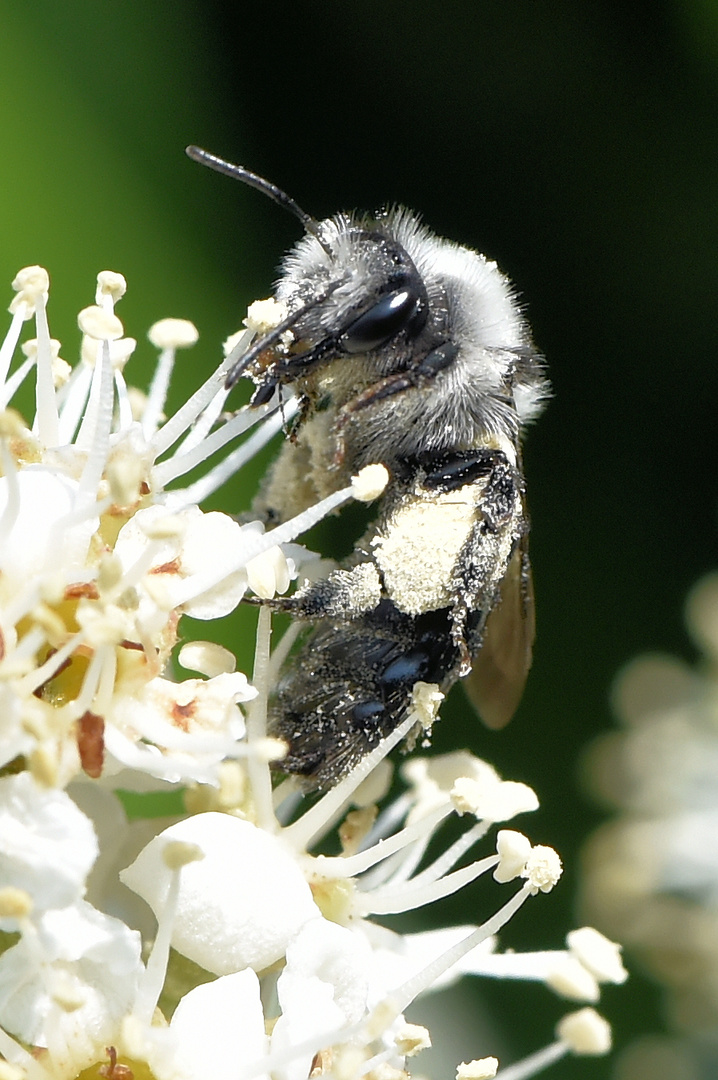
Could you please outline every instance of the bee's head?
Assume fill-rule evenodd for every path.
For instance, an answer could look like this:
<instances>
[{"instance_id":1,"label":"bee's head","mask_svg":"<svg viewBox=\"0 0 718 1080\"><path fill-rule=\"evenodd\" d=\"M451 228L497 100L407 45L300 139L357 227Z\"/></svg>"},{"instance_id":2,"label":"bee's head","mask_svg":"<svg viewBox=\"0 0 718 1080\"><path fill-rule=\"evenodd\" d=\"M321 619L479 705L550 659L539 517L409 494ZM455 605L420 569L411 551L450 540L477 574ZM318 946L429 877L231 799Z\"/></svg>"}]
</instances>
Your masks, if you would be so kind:
<instances>
[{"instance_id":1,"label":"bee's head","mask_svg":"<svg viewBox=\"0 0 718 1080\"><path fill-rule=\"evenodd\" d=\"M318 366L335 359L375 353L396 342L414 340L422 331L427 321L429 306L425 285L411 258L392 234L383 215L360 220L341 214L319 224L321 242L310 233L300 240L285 258L276 297L287 305L295 344L288 355L277 365L277 377L285 383L308 375Z\"/></svg>"},{"instance_id":2,"label":"bee's head","mask_svg":"<svg viewBox=\"0 0 718 1080\"><path fill-rule=\"evenodd\" d=\"M276 296L288 307L288 314L280 324L254 342L229 371L225 384L230 388L246 373L258 385L252 401L257 405L270 399L276 387L302 379L333 360L376 352L388 346L413 341L425 327L430 307L424 282L409 255L387 227L387 214L361 220L342 214L320 222L309 215L282 190L243 167L230 164L196 147L187 147L187 154L194 160L240 180L257 189L294 214L302 223L306 234L286 256Z\"/></svg>"},{"instance_id":3,"label":"bee's head","mask_svg":"<svg viewBox=\"0 0 718 1080\"><path fill-rule=\"evenodd\" d=\"M317 222L283 191L252 172L190 146L188 156L252 186L289 211L300 221L305 233L284 258L275 295L287 311L279 324L259 337L229 369L225 383L229 389L245 374L256 384L252 405L267 404L278 389L293 384L306 407L303 418L332 409L331 426L338 444L346 445L354 428L353 462L389 459L456 444L469 446L498 432L516 441L521 427L539 413L549 389L516 293L495 263L476 252L435 236L422 226L415 215L399 208L364 217L341 214Z\"/></svg>"}]
</instances>

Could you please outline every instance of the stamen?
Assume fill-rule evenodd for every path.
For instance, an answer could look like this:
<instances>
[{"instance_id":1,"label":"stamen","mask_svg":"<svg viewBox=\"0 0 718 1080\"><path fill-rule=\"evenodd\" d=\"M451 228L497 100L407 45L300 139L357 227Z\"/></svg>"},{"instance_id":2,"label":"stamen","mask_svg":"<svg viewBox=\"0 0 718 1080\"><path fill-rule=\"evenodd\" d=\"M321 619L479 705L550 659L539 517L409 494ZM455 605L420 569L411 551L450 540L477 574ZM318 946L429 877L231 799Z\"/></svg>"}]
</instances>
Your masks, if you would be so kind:
<instances>
[{"instance_id":1,"label":"stamen","mask_svg":"<svg viewBox=\"0 0 718 1080\"><path fill-rule=\"evenodd\" d=\"M6 542L17 519L20 509L20 492L17 467L8 447L7 439L3 433L0 437L0 452L7 491L7 498L5 506L0 517L0 543Z\"/></svg>"},{"instance_id":2,"label":"stamen","mask_svg":"<svg viewBox=\"0 0 718 1080\"><path fill-rule=\"evenodd\" d=\"M398 827L400 822L404 820L409 812L414 802L412 795L408 791L400 794L382 809L371 831L362 844L361 850L370 847L380 839L392 834Z\"/></svg>"},{"instance_id":3,"label":"stamen","mask_svg":"<svg viewBox=\"0 0 718 1080\"><path fill-rule=\"evenodd\" d=\"M60 445L67 445L72 441L85 411L93 377L93 368L82 362L75 366L69 379L58 396L62 403L60 411Z\"/></svg>"},{"instance_id":4,"label":"stamen","mask_svg":"<svg viewBox=\"0 0 718 1080\"><path fill-rule=\"evenodd\" d=\"M376 500L384 491L389 481L389 472L383 464L373 464L365 467L353 478L354 496L358 501L368 503Z\"/></svg>"},{"instance_id":5,"label":"stamen","mask_svg":"<svg viewBox=\"0 0 718 1080\"><path fill-rule=\"evenodd\" d=\"M410 879L414 871L419 864L433 836L431 833L426 833L402 850L396 853L377 865L361 877L361 891L370 891L387 883L396 884ZM363 851L373 845L365 840L359 849ZM379 838L374 829L370 835L374 844Z\"/></svg>"},{"instance_id":6,"label":"stamen","mask_svg":"<svg viewBox=\"0 0 718 1080\"><path fill-rule=\"evenodd\" d=\"M446 875L437 882L427 883L421 882L420 887L414 887L414 879L407 883L402 883L397 887L389 886L376 890L371 894L362 894L368 901L360 906L361 914L395 914L419 908L451 894L493 868L497 861L497 855L492 855Z\"/></svg>"},{"instance_id":7,"label":"stamen","mask_svg":"<svg viewBox=\"0 0 718 1080\"><path fill-rule=\"evenodd\" d=\"M106 310L112 312L115 304L126 294L127 284L125 277L121 274L110 270L97 273L97 287L95 297L95 302Z\"/></svg>"},{"instance_id":8,"label":"stamen","mask_svg":"<svg viewBox=\"0 0 718 1080\"><path fill-rule=\"evenodd\" d=\"M58 445L59 437L59 420L52 368L52 353L46 309L46 294L38 299L36 310L37 354L36 399L36 416L35 420L38 438L45 447L53 447Z\"/></svg>"},{"instance_id":9,"label":"stamen","mask_svg":"<svg viewBox=\"0 0 718 1080\"><path fill-rule=\"evenodd\" d=\"M77 438L77 445L88 451L88 457L81 476L77 500L77 506L86 505L88 498L95 500L100 482L107 459L114 404L113 377L110 355L110 345L107 339L98 344L98 355L93 377L88 407Z\"/></svg>"},{"instance_id":10,"label":"stamen","mask_svg":"<svg viewBox=\"0 0 718 1080\"><path fill-rule=\"evenodd\" d=\"M316 872L325 877L338 878L353 877L405 847L415 839L426 834L432 834L440 822L454 811L450 804L438 808L431 813L377 844L352 856L318 856L316 860Z\"/></svg>"},{"instance_id":11,"label":"stamen","mask_svg":"<svg viewBox=\"0 0 718 1080\"><path fill-rule=\"evenodd\" d=\"M14 312L11 324L0 348L0 386L5 387L8 372L20 335L23 324L26 320L25 308L21 306Z\"/></svg>"},{"instance_id":12,"label":"stamen","mask_svg":"<svg viewBox=\"0 0 718 1080\"><path fill-rule=\"evenodd\" d=\"M133 1013L136 1018L145 1025L150 1025L166 976L173 927L176 916L180 889L182 867L190 862L204 858L204 854L197 845L173 841L166 843L163 855L166 864L171 871L169 886L162 913L158 920L157 934L138 990Z\"/></svg>"},{"instance_id":13,"label":"stamen","mask_svg":"<svg viewBox=\"0 0 718 1080\"><path fill-rule=\"evenodd\" d=\"M536 1074L571 1052L577 1055L602 1056L611 1049L611 1034L610 1027L604 1018L593 1009L589 1007L564 1016L557 1026L558 1041L498 1073L502 1080L523 1080Z\"/></svg>"},{"instance_id":14,"label":"stamen","mask_svg":"<svg viewBox=\"0 0 718 1080\"><path fill-rule=\"evenodd\" d=\"M431 962L422 970L393 991L389 996L392 1004L398 1012L403 1012L418 995L426 990L465 956L484 941L493 936L503 927L530 896L530 886L526 883L497 913L475 930Z\"/></svg>"},{"instance_id":15,"label":"stamen","mask_svg":"<svg viewBox=\"0 0 718 1080\"><path fill-rule=\"evenodd\" d=\"M185 504L202 502L217 490L265 445L273 438L287 420L296 411L296 407L284 410L284 417L279 410L268 417L257 431L233 451L222 461L185 489L173 489L182 491Z\"/></svg>"},{"instance_id":16,"label":"stamen","mask_svg":"<svg viewBox=\"0 0 718 1080\"><path fill-rule=\"evenodd\" d=\"M539 892L550 892L562 875L562 866L560 858L555 850L545 845L533 845L522 876L527 877L527 882L534 895Z\"/></svg>"},{"instance_id":17,"label":"stamen","mask_svg":"<svg viewBox=\"0 0 718 1080\"><path fill-rule=\"evenodd\" d=\"M477 842L487 833L490 826L489 822L479 821L467 830L448 847L446 851L420 873L414 876L411 880L412 885L428 884L439 879ZM392 887L399 883L402 879L398 874L396 879L392 879L390 883Z\"/></svg>"},{"instance_id":18,"label":"stamen","mask_svg":"<svg viewBox=\"0 0 718 1080\"><path fill-rule=\"evenodd\" d=\"M82 640L82 632L80 631L71 636L66 643L58 649L41 665L35 668L21 680L20 691L23 695L30 695L46 682L52 679L66 661L70 657ZM24 645L26 639L31 635L26 635L20 644ZM41 634L41 641L44 641L44 634Z\"/></svg>"},{"instance_id":19,"label":"stamen","mask_svg":"<svg viewBox=\"0 0 718 1080\"><path fill-rule=\"evenodd\" d=\"M20 366L6 382L0 394L0 408L5 409L30 372L36 364L36 356L31 356L26 358Z\"/></svg>"},{"instance_id":20,"label":"stamen","mask_svg":"<svg viewBox=\"0 0 718 1080\"><path fill-rule=\"evenodd\" d=\"M50 1073L4 1030L0 1027L0 1053L6 1061L22 1071L23 1080L50 1080Z\"/></svg>"},{"instance_id":21,"label":"stamen","mask_svg":"<svg viewBox=\"0 0 718 1080\"><path fill-rule=\"evenodd\" d=\"M148 439L155 434L165 403L178 348L189 348L197 342L199 334L193 324L186 320L172 319L165 319L151 326L148 336L153 345L162 350L159 357L150 386L146 405L142 420L142 431Z\"/></svg>"},{"instance_id":22,"label":"stamen","mask_svg":"<svg viewBox=\"0 0 718 1080\"><path fill-rule=\"evenodd\" d=\"M560 1042L556 1042L506 1068L502 1068L496 1076L501 1080L527 1080L541 1072L568 1054L569 1050L568 1046Z\"/></svg>"},{"instance_id":23,"label":"stamen","mask_svg":"<svg viewBox=\"0 0 718 1080\"><path fill-rule=\"evenodd\" d=\"M185 403L154 435L151 442L155 457L159 457L185 433L218 393L224 394L224 381L226 373L234 359L234 350ZM256 420L260 419L266 414L257 408ZM252 425L253 419L248 421L247 427Z\"/></svg>"},{"instance_id":24,"label":"stamen","mask_svg":"<svg viewBox=\"0 0 718 1080\"><path fill-rule=\"evenodd\" d=\"M217 393L200 415L179 446L177 453L182 454L187 452L200 443L207 437L219 419L229 392L225 390Z\"/></svg>"},{"instance_id":25,"label":"stamen","mask_svg":"<svg viewBox=\"0 0 718 1080\"><path fill-rule=\"evenodd\" d=\"M248 411L240 411L204 440L186 453L177 453L153 468L153 481L155 486L164 488L173 480L191 470L257 422L262 417L248 415Z\"/></svg>"},{"instance_id":26,"label":"stamen","mask_svg":"<svg viewBox=\"0 0 718 1080\"><path fill-rule=\"evenodd\" d=\"M586 1007L575 1012L565 1015L557 1025L557 1033L561 1041L567 1044L574 1054L581 1055L604 1055L610 1050L612 1041L610 1025L596 1010L590 1007Z\"/></svg>"},{"instance_id":27,"label":"stamen","mask_svg":"<svg viewBox=\"0 0 718 1080\"><path fill-rule=\"evenodd\" d=\"M507 883L522 874L530 857L532 848L528 838L515 830L499 830L497 834L497 852L499 856L499 862L493 876L498 883Z\"/></svg>"},{"instance_id":28,"label":"stamen","mask_svg":"<svg viewBox=\"0 0 718 1080\"><path fill-rule=\"evenodd\" d=\"M239 1067L234 1075L234 1080L254 1080L258 1077L266 1077L272 1075L283 1075L282 1070L304 1057L316 1053L322 1048L346 1041L361 1030L361 1024L355 1024L350 1027L346 1025L335 1027L324 1032L319 1032L304 1041L287 1046L281 1051L274 1051L244 1067Z\"/></svg>"},{"instance_id":29,"label":"stamen","mask_svg":"<svg viewBox=\"0 0 718 1080\"><path fill-rule=\"evenodd\" d=\"M252 558L272 546L290 542L322 520L340 506L354 498L354 489L352 484L340 490L333 493L295 517L257 538L256 548L252 553Z\"/></svg>"},{"instance_id":30,"label":"stamen","mask_svg":"<svg viewBox=\"0 0 718 1080\"><path fill-rule=\"evenodd\" d=\"M270 662L271 620L271 608L260 606L257 629L253 683L258 692L257 697L248 705L246 718L247 740L250 747L266 736L267 705L270 688L268 677ZM247 769L255 805L258 826L268 832L275 832L277 825L272 803L271 775L267 762L250 752L247 761Z\"/></svg>"},{"instance_id":31,"label":"stamen","mask_svg":"<svg viewBox=\"0 0 718 1080\"><path fill-rule=\"evenodd\" d=\"M2 662L4 669L3 674L7 675L9 666L12 670L12 674L24 674L28 667L34 663L37 652L47 641L45 630L36 626L23 636L9 655L4 657ZM15 625L16 621L12 619L4 612L8 625ZM19 691L23 690L23 684L20 684Z\"/></svg>"},{"instance_id":32,"label":"stamen","mask_svg":"<svg viewBox=\"0 0 718 1080\"><path fill-rule=\"evenodd\" d=\"M111 646L102 646L96 648L85 673L78 696L71 704L70 710L73 716L80 717L90 709L98 687L103 667L107 657L107 653Z\"/></svg>"},{"instance_id":33,"label":"stamen","mask_svg":"<svg viewBox=\"0 0 718 1080\"><path fill-rule=\"evenodd\" d=\"M288 655L302 629L301 623L297 620L290 625L283 635L278 644L272 652L268 672L268 677L271 685L275 685L277 680L279 671L281 670Z\"/></svg>"},{"instance_id":34,"label":"stamen","mask_svg":"<svg viewBox=\"0 0 718 1080\"><path fill-rule=\"evenodd\" d=\"M610 982L621 985L629 976L621 960L621 946L611 941L592 927L586 926L570 932L567 936L567 943L571 951L599 982Z\"/></svg>"},{"instance_id":35,"label":"stamen","mask_svg":"<svg viewBox=\"0 0 718 1080\"><path fill-rule=\"evenodd\" d=\"M391 1059L396 1053L396 1049L392 1047L378 1053L361 1064L352 1074L357 1077L362 1077L371 1072Z\"/></svg>"},{"instance_id":36,"label":"stamen","mask_svg":"<svg viewBox=\"0 0 718 1080\"><path fill-rule=\"evenodd\" d=\"M373 769L408 733L417 721L417 713L411 709L404 720L395 728L393 732L368 754L364 756L355 768L302 815L297 821L285 828L283 835L296 850L308 849L317 836L322 833L327 822L339 813L352 794Z\"/></svg>"},{"instance_id":37,"label":"stamen","mask_svg":"<svg viewBox=\"0 0 718 1080\"><path fill-rule=\"evenodd\" d=\"M353 497L353 488L349 486L329 496L302 513L266 533L254 533L248 540L246 547L240 548L234 561L225 563L219 567L211 567L203 573L198 572L183 582L177 582L173 591L174 606L178 608L198 598L216 587L233 574L242 570L255 558L276 545L289 542L325 517L335 509Z\"/></svg>"},{"instance_id":38,"label":"stamen","mask_svg":"<svg viewBox=\"0 0 718 1080\"><path fill-rule=\"evenodd\" d=\"M123 593L136 586L149 570L158 552L161 548L161 538L154 538L148 534L148 542L134 562L124 572L118 585L118 592Z\"/></svg>"},{"instance_id":39,"label":"stamen","mask_svg":"<svg viewBox=\"0 0 718 1080\"><path fill-rule=\"evenodd\" d=\"M115 648L111 646L103 646L104 655L95 699L95 711L102 716L106 715L111 707L117 669L117 654Z\"/></svg>"},{"instance_id":40,"label":"stamen","mask_svg":"<svg viewBox=\"0 0 718 1080\"><path fill-rule=\"evenodd\" d=\"M456 1080L493 1080L497 1073L499 1062L495 1057L486 1057L481 1059L477 1059L467 1063L463 1062L457 1067L456 1074Z\"/></svg>"},{"instance_id":41,"label":"stamen","mask_svg":"<svg viewBox=\"0 0 718 1080\"><path fill-rule=\"evenodd\" d=\"M118 409L118 431L126 431L133 423L132 407L127 385L122 372L119 368L114 368L114 377Z\"/></svg>"}]
</instances>

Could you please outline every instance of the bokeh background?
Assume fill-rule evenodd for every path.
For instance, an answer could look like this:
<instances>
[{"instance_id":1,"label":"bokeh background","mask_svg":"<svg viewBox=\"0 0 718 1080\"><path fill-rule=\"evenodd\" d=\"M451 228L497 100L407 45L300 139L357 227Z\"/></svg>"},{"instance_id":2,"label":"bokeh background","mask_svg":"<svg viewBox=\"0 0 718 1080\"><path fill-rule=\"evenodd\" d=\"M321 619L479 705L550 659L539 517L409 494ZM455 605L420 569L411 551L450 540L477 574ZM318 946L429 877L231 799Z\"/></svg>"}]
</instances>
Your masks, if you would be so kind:
<instances>
[{"instance_id":1,"label":"bokeh background","mask_svg":"<svg viewBox=\"0 0 718 1080\"><path fill-rule=\"evenodd\" d=\"M176 401L218 362L220 341L237 328L249 300L268 294L279 255L298 235L297 223L259 195L188 162L182 148L193 141L246 164L287 189L313 216L400 201L417 210L436 232L487 252L513 277L524 296L537 341L548 359L555 396L526 447L539 630L533 672L518 716L504 733L486 733L456 694L435 733L439 750L467 744L511 777L536 787L543 806L525 826L534 839L555 845L567 861L566 877L554 894L527 905L503 938L517 948L559 947L564 930L574 925L580 843L602 815L580 789L578 760L590 737L612 725L609 696L613 675L634 654L652 648L692 657L680 614L688 586L716 564L718 485L716 425L716 253L718 249L718 4L713 0L454 0L441 4L378 0L282 0L251 6L229 0L34 0L33 4L3 3L0 32L1 157L0 176L0 279L9 283L19 266L40 261L52 274L50 323L68 361L78 352L75 312L93 300L95 272L108 267L125 273L130 287L119 311L130 334L140 337L157 318L173 314L195 320L202 337L177 374ZM544 989L519 985L474 988L512 1057L539 1047L565 1006ZM605 994L602 1007L615 1026L617 1045L661 1025L660 993L635 970L629 986ZM610 1077L609 1061L565 1061L551 1072L557 1079ZM248 505L257 471L241 487L221 493L216 503L230 510ZM246 666L251 652L242 620L229 621L224 632ZM481 912L448 902L443 915L456 921L477 920ZM132 363L136 382L153 354L143 340ZM474 1055L491 1052L468 1031Z\"/></svg>"}]
</instances>

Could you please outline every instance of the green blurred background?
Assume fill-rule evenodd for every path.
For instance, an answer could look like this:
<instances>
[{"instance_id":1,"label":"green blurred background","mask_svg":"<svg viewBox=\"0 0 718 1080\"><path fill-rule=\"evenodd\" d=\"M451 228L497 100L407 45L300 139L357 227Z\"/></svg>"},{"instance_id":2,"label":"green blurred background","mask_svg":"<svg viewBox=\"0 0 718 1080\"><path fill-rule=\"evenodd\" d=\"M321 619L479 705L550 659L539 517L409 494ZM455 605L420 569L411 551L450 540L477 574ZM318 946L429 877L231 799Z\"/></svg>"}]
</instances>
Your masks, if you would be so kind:
<instances>
[{"instance_id":1,"label":"green blurred background","mask_svg":"<svg viewBox=\"0 0 718 1080\"><path fill-rule=\"evenodd\" d=\"M601 814L579 791L577 759L592 735L612 725L608 691L617 668L641 650L656 649L692 656L682 625L681 605L688 586L716 563L717 514L715 293L718 240L718 4L713 0L467 0L437 4L355 0L351 3L280 1L254 6L215 0L35 0L31 5L5 1L0 22L0 84L3 130L0 176L0 277L9 284L19 266L40 261L52 274L50 325L72 363L77 352L76 310L93 301L95 272L108 267L125 273L130 289L119 310L129 333L141 338L152 321L170 314L195 320L203 336L177 373L175 401L213 368L222 339L237 328L249 300L268 294L280 252L298 236L297 223L259 195L188 162L183 146L194 141L272 178L314 215L399 201L419 211L433 230L494 256L522 290L538 344L548 357L555 398L529 438L526 452L539 626L534 668L520 713L505 733L486 733L456 694L435 734L438 749L468 744L510 776L537 788L542 809L525 825L533 839L556 845L568 864L566 878L552 896L531 903L509 926L504 941L518 948L557 947L574 917L579 843ZM541 987L493 986L485 997L515 1056L539 1047L565 1006ZM604 994L603 1009L615 1025L617 1044L660 1025L660 998L638 975L627 987ZM549 1074L558 1078L610 1076L610 1062L565 1061ZM257 473L242 491L222 492L216 504L232 510L249 501ZM128 373L142 383L153 352L143 340ZM235 619L226 632L246 666L250 652ZM454 921L477 920L479 911L448 903L443 914Z\"/></svg>"}]
</instances>

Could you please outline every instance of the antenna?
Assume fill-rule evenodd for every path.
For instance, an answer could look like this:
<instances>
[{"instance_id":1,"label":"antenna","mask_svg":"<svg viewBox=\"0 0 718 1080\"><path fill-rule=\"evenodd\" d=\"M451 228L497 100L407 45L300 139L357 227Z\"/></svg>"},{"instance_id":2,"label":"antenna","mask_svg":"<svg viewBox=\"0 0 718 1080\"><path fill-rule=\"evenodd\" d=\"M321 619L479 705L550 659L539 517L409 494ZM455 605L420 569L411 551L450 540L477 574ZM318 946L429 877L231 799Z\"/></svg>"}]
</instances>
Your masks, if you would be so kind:
<instances>
[{"instance_id":1,"label":"antenna","mask_svg":"<svg viewBox=\"0 0 718 1080\"><path fill-rule=\"evenodd\" d=\"M331 251L322 239L318 222L308 214L287 194L277 186L242 166L231 163L195 145L191 145L186 148L186 154L194 161L232 178L237 179L262 193L298 218L306 231L315 237L327 254L331 255Z\"/></svg>"}]
</instances>

